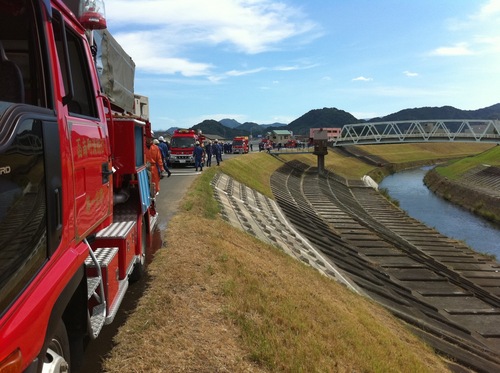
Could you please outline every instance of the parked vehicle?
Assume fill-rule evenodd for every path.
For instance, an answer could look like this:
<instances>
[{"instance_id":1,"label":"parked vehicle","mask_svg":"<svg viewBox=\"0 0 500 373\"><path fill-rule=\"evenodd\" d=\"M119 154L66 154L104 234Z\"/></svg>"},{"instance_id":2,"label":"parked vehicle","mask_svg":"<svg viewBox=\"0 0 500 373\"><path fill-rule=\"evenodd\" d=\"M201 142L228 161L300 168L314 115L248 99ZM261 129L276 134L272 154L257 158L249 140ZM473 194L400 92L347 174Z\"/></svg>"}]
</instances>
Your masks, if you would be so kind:
<instances>
[{"instance_id":1,"label":"parked vehicle","mask_svg":"<svg viewBox=\"0 0 500 373\"><path fill-rule=\"evenodd\" d=\"M138 280L144 269L146 256L157 217L145 160L145 136L151 135L147 98L133 93L134 66L131 59L106 30L102 1L25 0L0 2L0 170L0 372L65 372L78 370L87 341L98 337L103 327L113 321L131 281Z\"/></svg>"},{"instance_id":2,"label":"parked vehicle","mask_svg":"<svg viewBox=\"0 0 500 373\"><path fill-rule=\"evenodd\" d=\"M232 145L232 153L235 154L241 154L248 153L249 151L249 143L248 136L238 136L233 138Z\"/></svg>"},{"instance_id":3,"label":"parked vehicle","mask_svg":"<svg viewBox=\"0 0 500 373\"><path fill-rule=\"evenodd\" d=\"M201 145L205 142L205 137L200 132L193 129L176 129L174 133L171 138L170 145L170 157L169 162L173 165L187 165L194 166L195 162L194 161L193 153L196 141L199 141Z\"/></svg>"}]
</instances>

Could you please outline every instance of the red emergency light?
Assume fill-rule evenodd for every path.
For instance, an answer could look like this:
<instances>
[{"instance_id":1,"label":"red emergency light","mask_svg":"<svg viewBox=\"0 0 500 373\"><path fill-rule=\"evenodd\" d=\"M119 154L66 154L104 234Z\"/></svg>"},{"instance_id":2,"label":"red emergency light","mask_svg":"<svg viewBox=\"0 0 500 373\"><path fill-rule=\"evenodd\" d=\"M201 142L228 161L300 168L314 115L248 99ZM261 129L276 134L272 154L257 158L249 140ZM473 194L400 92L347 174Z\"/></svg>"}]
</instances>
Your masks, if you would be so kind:
<instances>
[{"instance_id":1,"label":"red emergency light","mask_svg":"<svg viewBox=\"0 0 500 373\"><path fill-rule=\"evenodd\" d=\"M81 0L80 2L79 15L80 13L79 19L84 28L88 30L98 30L107 28L106 20L105 15L105 9L103 0Z\"/></svg>"},{"instance_id":2,"label":"red emergency light","mask_svg":"<svg viewBox=\"0 0 500 373\"><path fill-rule=\"evenodd\" d=\"M181 134L195 134L195 130L191 129L178 129L174 131L174 133Z\"/></svg>"}]
</instances>

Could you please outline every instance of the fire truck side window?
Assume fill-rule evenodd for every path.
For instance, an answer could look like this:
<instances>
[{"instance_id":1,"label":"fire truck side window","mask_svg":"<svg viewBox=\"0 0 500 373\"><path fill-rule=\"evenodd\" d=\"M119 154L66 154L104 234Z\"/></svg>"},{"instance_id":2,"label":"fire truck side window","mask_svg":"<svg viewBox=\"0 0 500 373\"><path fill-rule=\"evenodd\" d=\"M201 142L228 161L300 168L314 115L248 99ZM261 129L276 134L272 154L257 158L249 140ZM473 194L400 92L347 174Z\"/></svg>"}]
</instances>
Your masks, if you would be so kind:
<instances>
[{"instance_id":1,"label":"fire truck side window","mask_svg":"<svg viewBox=\"0 0 500 373\"><path fill-rule=\"evenodd\" d=\"M63 45L63 39L65 35L68 49L69 65L69 69L73 86L73 96L71 100L68 104L68 109L71 115L98 118L96 100L90 74L91 69L88 64L89 64L83 41L73 30L66 26L63 34L60 17L54 17L54 32L56 39L58 56L62 74L64 81L66 93L68 93L70 85L68 78L68 67L66 63L65 52Z\"/></svg>"},{"instance_id":2,"label":"fire truck side window","mask_svg":"<svg viewBox=\"0 0 500 373\"><path fill-rule=\"evenodd\" d=\"M0 164L6 166L0 168L1 177L0 192L0 224L1 228L0 239L0 315L7 307L43 264L47 255L46 204L44 150L42 128L42 121L26 119L21 125L17 126L15 137L6 151L0 154Z\"/></svg>"},{"instance_id":3,"label":"fire truck side window","mask_svg":"<svg viewBox=\"0 0 500 373\"><path fill-rule=\"evenodd\" d=\"M0 3L0 62L2 66L2 70L0 93L0 100L16 103L25 103L43 107L47 106L46 93L44 89L42 53L42 42L39 37L42 33L39 26L40 11L35 3L19 2Z\"/></svg>"}]
</instances>

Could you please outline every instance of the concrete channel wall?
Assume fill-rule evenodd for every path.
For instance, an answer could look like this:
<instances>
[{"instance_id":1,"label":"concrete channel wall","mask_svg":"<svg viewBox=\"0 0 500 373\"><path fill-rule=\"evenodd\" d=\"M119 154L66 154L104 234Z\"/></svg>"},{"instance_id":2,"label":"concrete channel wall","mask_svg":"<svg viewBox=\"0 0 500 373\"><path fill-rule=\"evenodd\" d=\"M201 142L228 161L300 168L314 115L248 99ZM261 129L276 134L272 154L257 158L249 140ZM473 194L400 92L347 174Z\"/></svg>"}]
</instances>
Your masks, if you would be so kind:
<instances>
[{"instance_id":1,"label":"concrete channel wall","mask_svg":"<svg viewBox=\"0 0 500 373\"><path fill-rule=\"evenodd\" d=\"M222 205L222 217L233 226L249 233L265 242L276 246L292 257L311 266L327 276L343 284L357 293L363 292L329 261L292 227L288 222L274 201L233 179L225 174L218 173L212 181L215 199Z\"/></svg>"},{"instance_id":2,"label":"concrete channel wall","mask_svg":"<svg viewBox=\"0 0 500 373\"><path fill-rule=\"evenodd\" d=\"M475 253L461 243L450 239L404 214L382 197L371 182L341 180L335 175L319 176L317 171L305 165L298 163L284 166L273 175L271 182L276 201L269 199L222 173L217 174L212 181L215 197L221 205L223 218L233 225L280 249L354 291L372 299L389 309L393 314L408 323L418 335L439 352L445 354L454 362L450 368L454 371L500 371L500 264Z\"/></svg>"},{"instance_id":3,"label":"concrete channel wall","mask_svg":"<svg viewBox=\"0 0 500 373\"><path fill-rule=\"evenodd\" d=\"M454 181L440 175L437 171L433 170L429 171L424 178L424 182L429 189L441 197L455 204L462 206L470 211L491 221L500 226L500 168L496 167L489 167L482 165L471 170L458 180Z\"/></svg>"}]
</instances>

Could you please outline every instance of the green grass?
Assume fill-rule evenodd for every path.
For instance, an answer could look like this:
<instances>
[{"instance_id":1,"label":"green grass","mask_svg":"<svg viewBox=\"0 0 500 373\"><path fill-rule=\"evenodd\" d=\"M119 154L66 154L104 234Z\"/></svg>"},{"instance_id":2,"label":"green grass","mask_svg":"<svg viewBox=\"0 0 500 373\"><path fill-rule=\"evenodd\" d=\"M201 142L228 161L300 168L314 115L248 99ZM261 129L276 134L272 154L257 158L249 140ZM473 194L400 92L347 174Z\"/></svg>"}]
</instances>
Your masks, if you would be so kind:
<instances>
[{"instance_id":1,"label":"green grass","mask_svg":"<svg viewBox=\"0 0 500 373\"><path fill-rule=\"evenodd\" d=\"M436 169L441 175L446 177L452 180L456 179L462 175L469 170L479 165L483 164L487 164L493 166L500 166L500 146L496 146L494 147L474 156L469 157L458 160L446 166L438 167Z\"/></svg>"},{"instance_id":2,"label":"green grass","mask_svg":"<svg viewBox=\"0 0 500 373\"><path fill-rule=\"evenodd\" d=\"M367 145L359 147L367 152L381 157L390 162L401 165L419 163L424 164L436 160L454 159L477 154L492 148L498 148L491 144L461 143L426 143L420 144ZM312 167L317 167L317 157L309 154L288 154L280 156L281 161L265 152L255 152L223 162L220 167L222 171L240 182L271 198L270 177L274 171L283 165L283 161L298 160ZM325 168L347 179L360 179L365 175L378 175L374 178L380 180L386 175L380 168L363 162L354 157L345 157L330 150L325 157Z\"/></svg>"},{"instance_id":3,"label":"green grass","mask_svg":"<svg viewBox=\"0 0 500 373\"><path fill-rule=\"evenodd\" d=\"M166 366L170 372L254 371L271 372L444 372L448 369L441 359L428 347L406 329L404 324L390 315L385 309L322 275L312 268L288 256L281 251L229 225L218 216L219 209L210 184L213 176L220 170L271 198L270 175L282 165L281 161L265 153L254 153L226 160L218 167L206 168L189 189L178 213L170 222L165 235L166 246L157 253L149 269L150 279L148 290L115 338L116 346L105 362L106 372L158 372ZM478 153L485 149L412 146L383 146L369 148L382 157L400 162L414 162L420 159L443 159ZM352 158L342 157L330 151L325 160L326 167L347 178L358 178L377 169ZM286 159L296 159L316 167L316 156L287 154Z\"/></svg>"},{"instance_id":4,"label":"green grass","mask_svg":"<svg viewBox=\"0 0 500 373\"><path fill-rule=\"evenodd\" d=\"M360 148L372 154L380 156L389 162L394 163L406 163L429 160L440 160L459 158L482 152L495 146L494 144L488 143L462 143L444 142L442 143L417 143L381 145L370 145L360 146Z\"/></svg>"},{"instance_id":5,"label":"green grass","mask_svg":"<svg viewBox=\"0 0 500 373\"><path fill-rule=\"evenodd\" d=\"M260 193L272 198L272 193L270 185L270 178L273 172L284 164L283 163L266 152L255 152L231 159L232 160L222 162L220 168L223 172L251 188L260 192Z\"/></svg>"},{"instance_id":6,"label":"green grass","mask_svg":"<svg viewBox=\"0 0 500 373\"><path fill-rule=\"evenodd\" d=\"M214 167L210 168L206 167L204 172L199 176L200 182L196 183L193 188L188 191L188 196L191 198L184 199L182 207L187 211L191 211L195 206L194 204L196 200L196 210L202 213L204 217L211 219L215 218L220 211L220 207L213 197L213 191L207 187L217 171Z\"/></svg>"}]
</instances>

